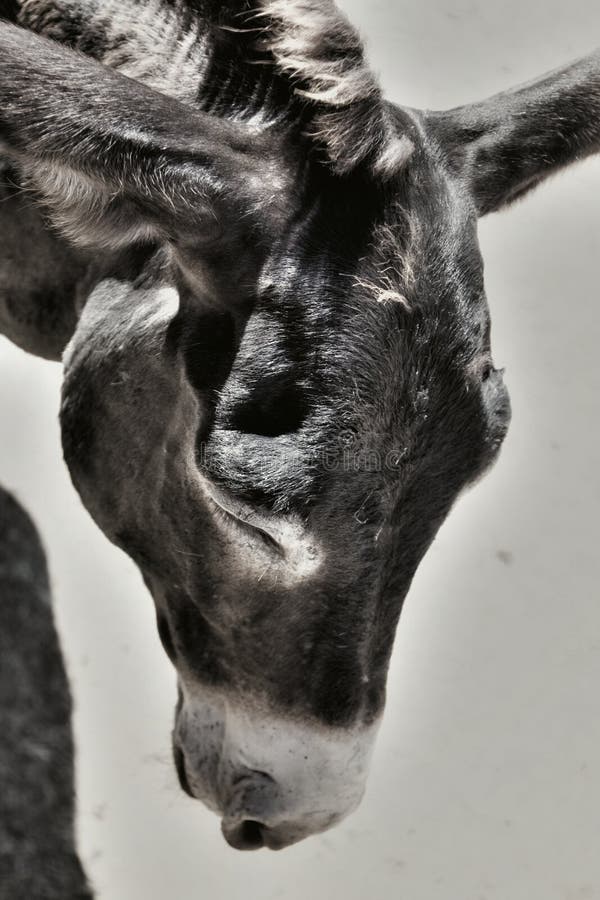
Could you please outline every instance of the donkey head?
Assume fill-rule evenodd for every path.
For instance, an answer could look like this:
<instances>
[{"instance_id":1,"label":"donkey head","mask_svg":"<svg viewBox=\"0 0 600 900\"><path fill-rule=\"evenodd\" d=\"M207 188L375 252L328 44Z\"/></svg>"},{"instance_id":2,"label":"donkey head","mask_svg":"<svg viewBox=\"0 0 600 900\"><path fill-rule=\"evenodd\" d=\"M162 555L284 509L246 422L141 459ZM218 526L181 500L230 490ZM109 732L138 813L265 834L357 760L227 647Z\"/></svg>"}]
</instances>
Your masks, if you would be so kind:
<instances>
[{"instance_id":1,"label":"donkey head","mask_svg":"<svg viewBox=\"0 0 600 900\"><path fill-rule=\"evenodd\" d=\"M56 222L73 239L100 248L85 307L65 358L62 424L65 457L83 501L104 532L136 561L155 600L160 638L178 673L179 694L172 742L182 787L222 815L224 836L235 848L282 847L330 826L356 807L363 793L370 751L384 705L386 675L397 619L417 566L458 494L490 467L510 421L509 397L491 358L489 321L477 235L477 217L506 204L561 166L598 148L600 81L598 56L483 104L439 114L396 108L382 99L353 30L330 2L267 2L251 15L244 4L226 4L197 24L206 80L194 109L47 41L6 26L1 29L0 136Z\"/></svg>"}]
</instances>

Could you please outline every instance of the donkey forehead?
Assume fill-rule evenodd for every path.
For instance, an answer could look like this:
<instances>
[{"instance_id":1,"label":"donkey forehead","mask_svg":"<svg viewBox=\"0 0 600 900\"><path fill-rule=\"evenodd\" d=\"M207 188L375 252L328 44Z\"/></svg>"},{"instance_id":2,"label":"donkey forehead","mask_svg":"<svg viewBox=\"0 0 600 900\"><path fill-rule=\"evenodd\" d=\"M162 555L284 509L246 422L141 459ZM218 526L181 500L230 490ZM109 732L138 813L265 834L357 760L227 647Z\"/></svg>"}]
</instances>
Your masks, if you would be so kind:
<instances>
[{"instance_id":1,"label":"donkey forehead","mask_svg":"<svg viewBox=\"0 0 600 900\"><path fill-rule=\"evenodd\" d=\"M237 467L243 480L252 474L253 459L272 464L284 481L290 474L287 461L298 467L304 460L316 462L315 452L340 451L358 443L360 451L385 453L418 440L424 429L432 437L436 419L464 402L476 418L480 410L464 390L476 379L478 361L489 352L489 317L483 288L482 269L473 223L465 209L456 214L450 206L430 213L430 221L420 221L417 213L395 205L387 216L371 223L353 257L345 259L323 241L319 253L302 254L307 239L294 245L295 255L276 255L264 269L258 288L258 300L244 328L219 391L205 458L232 476ZM189 359L192 368L199 332L194 331ZM346 228L350 247L357 238L352 232L364 226Z\"/></svg>"},{"instance_id":2,"label":"donkey forehead","mask_svg":"<svg viewBox=\"0 0 600 900\"><path fill-rule=\"evenodd\" d=\"M254 309L244 327L224 399L227 407L254 382L287 378L293 368L308 381L322 378L317 391L324 396L336 385L349 383L353 373L368 373L372 382L389 377L390 366L401 379L428 349L430 370L438 359L445 366L449 357L464 365L487 337L489 318L483 285L483 267L477 239L475 210L460 186L445 173L425 148L422 157L409 167L395 186L383 189L363 185L360 179L343 182L336 179L320 180L302 201L305 209L270 250L257 279ZM430 342L436 342L434 359Z\"/></svg>"}]
</instances>

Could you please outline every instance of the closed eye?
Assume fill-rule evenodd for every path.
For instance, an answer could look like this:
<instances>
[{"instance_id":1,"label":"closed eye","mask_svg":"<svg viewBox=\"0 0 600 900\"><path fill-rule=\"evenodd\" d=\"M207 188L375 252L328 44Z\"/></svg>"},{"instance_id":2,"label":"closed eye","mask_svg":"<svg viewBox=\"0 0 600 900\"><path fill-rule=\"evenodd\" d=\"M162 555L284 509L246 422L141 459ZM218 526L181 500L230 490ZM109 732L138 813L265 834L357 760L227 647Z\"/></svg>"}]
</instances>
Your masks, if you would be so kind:
<instances>
[{"instance_id":1,"label":"closed eye","mask_svg":"<svg viewBox=\"0 0 600 900\"><path fill-rule=\"evenodd\" d=\"M227 509L218 502L211 495L210 499L216 514L219 516L231 526L238 529L243 535L249 535L254 539L259 539L272 552L276 552L280 557L284 555L283 549L277 540L263 528L252 523Z\"/></svg>"}]
</instances>

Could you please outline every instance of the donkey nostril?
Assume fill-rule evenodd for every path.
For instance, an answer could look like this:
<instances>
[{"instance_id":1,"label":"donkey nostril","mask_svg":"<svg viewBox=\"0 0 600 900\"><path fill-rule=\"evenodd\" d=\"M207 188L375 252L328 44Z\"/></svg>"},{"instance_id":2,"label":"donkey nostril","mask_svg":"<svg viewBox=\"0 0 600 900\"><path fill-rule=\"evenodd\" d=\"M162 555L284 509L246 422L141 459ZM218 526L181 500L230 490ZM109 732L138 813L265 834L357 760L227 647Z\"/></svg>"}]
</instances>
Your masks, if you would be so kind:
<instances>
[{"instance_id":1,"label":"donkey nostril","mask_svg":"<svg viewBox=\"0 0 600 900\"><path fill-rule=\"evenodd\" d=\"M265 844L264 833L265 826L261 823L253 820L244 820L242 823L231 829L222 829L227 842L235 849L242 850L254 850L262 848Z\"/></svg>"},{"instance_id":2,"label":"donkey nostril","mask_svg":"<svg viewBox=\"0 0 600 900\"><path fill-rule=\"evenodd\" d=\"M264 844L263 826L258 821L248 820L242 823L241 830L243 840L249 849L258 848L262 847Z\"/></svg>"}]
</instances>

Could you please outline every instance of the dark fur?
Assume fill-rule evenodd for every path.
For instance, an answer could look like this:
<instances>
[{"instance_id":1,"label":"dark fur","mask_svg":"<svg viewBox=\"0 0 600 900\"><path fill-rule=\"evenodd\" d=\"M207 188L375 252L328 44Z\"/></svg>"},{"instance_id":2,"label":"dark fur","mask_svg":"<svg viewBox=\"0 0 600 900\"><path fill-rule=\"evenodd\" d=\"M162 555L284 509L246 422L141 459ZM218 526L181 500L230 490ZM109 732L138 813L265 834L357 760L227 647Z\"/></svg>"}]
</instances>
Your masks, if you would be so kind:
<instances>
[{"instance_id":1,"label":"dark fur","mask_svg":"<svg viewBox=\"0 0 600 900\"><path fill-rule=\"evenodd\" d=\"M12 22L16 22L19 10L19 4L18 0L0 0L0 18L5 18Z\"/></svg>"},{"instance_id":2,"label":"dark fur","mask_svg":"<svg viewBox=\"0 0 600 900\"><path fill-rule=\"evenodd\" d=\"M44 553L31 520L13 498L0 489L0 728L2 736L0 743L0 897L4 900L86 900L91 896L75 847L74 824L74 783L70 693L52 614L50 591Z\"/></svg>"},{"instance_id":3,"label":"dark fur","mask_svg":"<svg viewBox=\"0 0 600 900\"><path fill-rule=\"evenodd\" d=\"M350 27L331 3L310 1L324 17L319 38L293 20L301 63L291 68L285 50L286 20L281 3L253 10L247 3L175 3L179 39L191 29L206 43L203 75L187 68L163 96L65 48L5 25L0 30L0 136L40 203L71 238L104 249L86 273L89 298L68 354L62 414L65 457L84 502L106 534L136 560L156 600L162 640L179 671L192 670L199 681L260 699L277 711L334 726L373 721L383 708L388 661L400 610L417 565L460 491L484 472L498 452L510 418L508 395L491 359L489 318L477 239L477 215L502 207L563 165L599 149L600 59L595 55L525 88L451 113L422 113L386 104L374 81L352 96L365 63ZM258 511L296 516L323 551L327 563L311 578L290 588L249 573L241 546L249 541L255 556L285 574L285 561L269 536L250 527L236 539L226 536L197 484L199 474ZM135 27L109 40L110 22L43 0L27 6L23 23L128 72ZM318 63L342 77L334 105L324 90ZM160 287L178 289L179 309L161 320ZM55 172L57 164L70 167L70 192ZM374 141L355 142L356 125ZM132 22L143 5L130 0ZM135 241L146 244L137 256L130 251ZM185 468L195 452L195 470Z\"/></svg>"}]
</instances>

